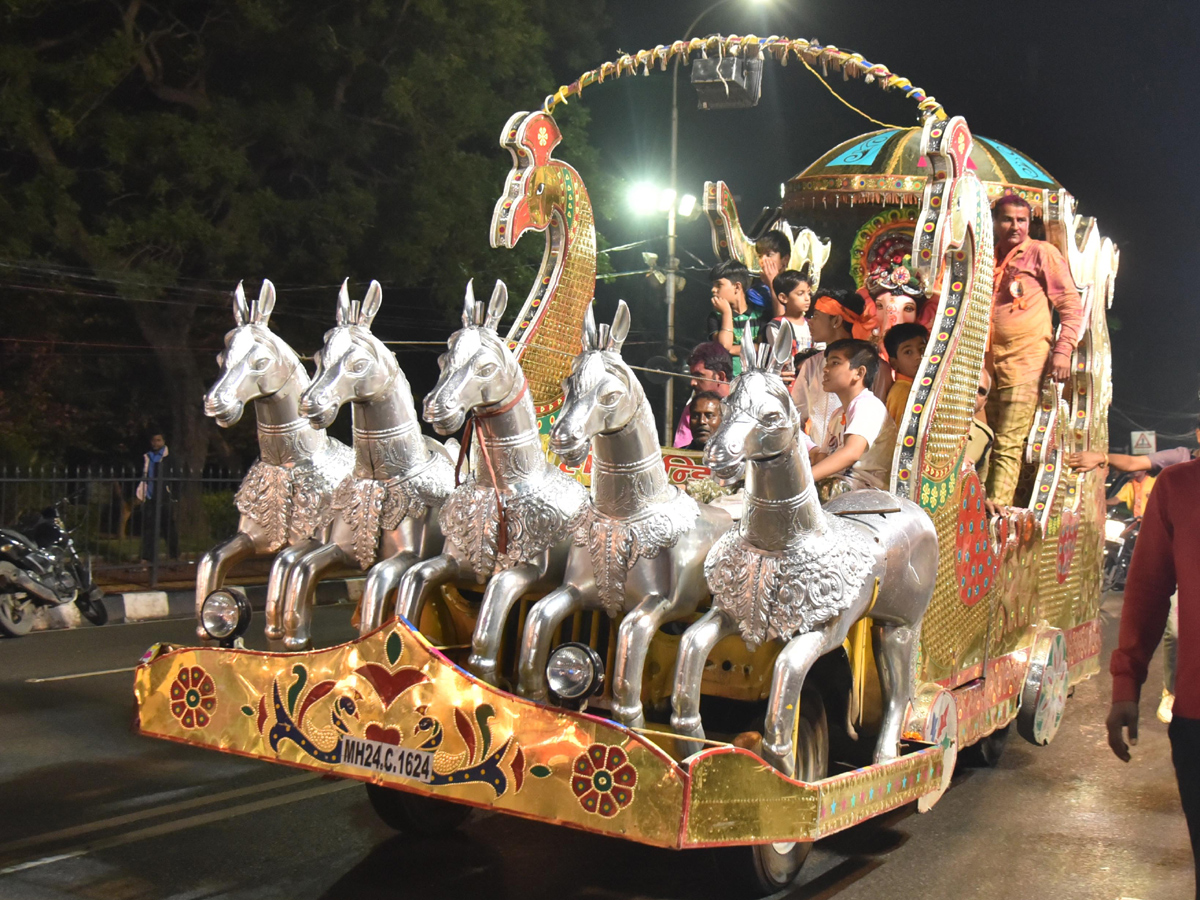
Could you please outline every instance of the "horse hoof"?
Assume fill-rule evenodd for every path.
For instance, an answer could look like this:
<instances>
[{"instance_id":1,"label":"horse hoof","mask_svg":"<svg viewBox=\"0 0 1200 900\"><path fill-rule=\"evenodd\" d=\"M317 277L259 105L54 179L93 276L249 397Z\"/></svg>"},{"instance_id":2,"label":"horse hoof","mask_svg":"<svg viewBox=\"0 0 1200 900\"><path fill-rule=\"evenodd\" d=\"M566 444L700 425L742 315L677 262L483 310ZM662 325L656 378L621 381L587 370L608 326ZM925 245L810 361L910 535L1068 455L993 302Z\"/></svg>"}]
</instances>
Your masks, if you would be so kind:
<instances>
[{"instance_id":1,"label":"horse hoof","mask_svg":"<svg viewBox=\"0 0 1200 900\"><path fill-rule=\"evenodd\" d=\"M283 641L285 636L282 627L269 625L264 628L264 634L267 640L272 641Z\"/></svg>"},{"instance_id":2,"label":"horse hoof","mask_svg":"<svg viewBox=\"0 0 1200 900\"><path fill-rule=\"evenodd\" d=\"M310 639L291 636L283 638L282 642L285 650L292 652L303 651L310 648Z\"/></svg>"},{"instance_id":3,"label":"horse hoof","mask_svg":"<svg viewBox=\"0 0 1200 900\"><path fill-rule=\"evenodd\" d=\"M644 710L640 704L633 706L623 706L618 704L614 704L611 710L612 718L619 723L629 728L641 728L645 726Z\"/></svg>"}]
</instances>

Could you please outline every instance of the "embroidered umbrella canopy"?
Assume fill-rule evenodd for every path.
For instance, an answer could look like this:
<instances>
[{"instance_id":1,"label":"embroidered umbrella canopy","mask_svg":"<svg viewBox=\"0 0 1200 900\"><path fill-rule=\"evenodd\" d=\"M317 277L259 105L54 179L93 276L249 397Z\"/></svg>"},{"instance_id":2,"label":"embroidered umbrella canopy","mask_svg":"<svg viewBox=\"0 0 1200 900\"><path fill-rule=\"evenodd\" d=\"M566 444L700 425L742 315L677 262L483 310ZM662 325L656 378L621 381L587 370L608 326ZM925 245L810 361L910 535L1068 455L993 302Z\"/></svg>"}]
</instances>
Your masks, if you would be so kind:
<instances>
[{"instance_id":1,"label":"embroidered umbrella canopy","mask_svg":"<svg viewBox=\"0 0 1200 900\"><path fill-rule=\"evenodd\" d=\"M784 203L785 213L800 218L813 207L829 209L842 205L919 205L930 170L929 164L920 151L921 127L904 129L884 129L858 136L835 147L787 182ZM992 200L1005 193L1017 193L1030 202L1036 216L1041 216L1044 199L1062 190L1062 186L1037 163L1008 145L990 138L975 135L969 165L977 174Z\"/></svg>"}]
</instances>

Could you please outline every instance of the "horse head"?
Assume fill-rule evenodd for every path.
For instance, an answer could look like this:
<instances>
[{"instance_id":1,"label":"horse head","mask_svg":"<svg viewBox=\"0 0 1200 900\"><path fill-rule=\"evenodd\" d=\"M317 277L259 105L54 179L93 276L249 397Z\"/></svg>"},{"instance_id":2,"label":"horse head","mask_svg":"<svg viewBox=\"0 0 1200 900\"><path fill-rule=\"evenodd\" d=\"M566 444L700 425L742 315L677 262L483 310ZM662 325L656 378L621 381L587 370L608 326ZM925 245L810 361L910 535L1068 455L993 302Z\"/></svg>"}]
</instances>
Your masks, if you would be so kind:
<instances>
[{"instance_id":1,"label":"horse head","mask_svg":"<svg viewBox=\"0 0 1200 900\"><path fill-rule=\"evenodd\" d=\"M584 349L573 361L571 373L563 383L564 400L550 436L550 449L570 465L579 465L586 456L592 439L597 434L614 432L626 427L639 410L645 396L633 374L619 354L630 327L630 315L627 305L621 299L612 325L596 326L593 306L589 305L585 316Z\"/></svg>"},{"instance_id":2,"label":"horse head","mask_svg":"<svg viewBox=\"0 0 1200 900\"><path fill-rule=\"evenodd\" d=\"M730 394L723 403L722 421L705 446L704 460L716 479L723 484L744 478L746 460L769 460L787 451L796 443L801 422L790 395L779 373L791 357L793 339L790 324L784 319L772 347L764 349L765 360L759 361L749 327L743 333L741 351L744 372L734 381Z\"/></svg>"},{"instance_id":3,"label":"horse head","mask_svg":"<svg viewBox=\"0 0 1200 900\"><path fill-rule=\"evenodd\" d=\"M546 231L556 207L565 218L567 205L565 164L552 158L552 152L563 137L552 116L542 112L518 112L511 117L501 139L501 146L510 151L514 165L507 178L504 194L499 198L494 209L490 237L492 247L512 249L523 234L529 230Z\"/></svg>"},{"instance_id":4,"label":"horse head","mask_svg":"<svg viewBox=\"0 0 1200 900\"><path fill-rule=\"evenodd\" d=\"M369 402L387 395L400 372L395 356L371 331L371 324L381 305L382 289L377 281L372 281L364 299L358 303L350 300L346 282L341 286L336 309L336 326L325 334L323 347L316 357L317 371L312 383L301 398L300 412L312 420L315 427L326 427L334 421L341 406L348 402Z\"/></svg>"},{"instance_id":5,"label":"horse head","mask_svg":"<svg viewBox=\"0 0 1200 900\"><path fill-rule=\"evenodd\" d=\"M438 358L440 374L434 389L424 398L423 417L439 434L449 435L461 428L468 414L476 408L498 404L518 388L524 376L518 363L497 330L507 302L507 290L503 282L498 280L485 312L484 303L475 301L472 281L467 286L462 317L463 327L449 338L447 351Z\"/></svg>"},{"instance_id":6,"label":"horse head","mask_svg":"<svg viewBox=\"0 0 1200 900\"><path fill-rule=\"evenodd\" d=\"M241 282L236 288L233 298L233 308L236 325L225 337L225 350L217 356L222 372L204 398L205 413L216 420L220 427L230 427L239 421L248 402L273 395L284 387L302 365L294 351L269 329L269 319L276 300L275 290L270 280L264 280L257 300L248 304Z\"/></svg>"}]
</instances>

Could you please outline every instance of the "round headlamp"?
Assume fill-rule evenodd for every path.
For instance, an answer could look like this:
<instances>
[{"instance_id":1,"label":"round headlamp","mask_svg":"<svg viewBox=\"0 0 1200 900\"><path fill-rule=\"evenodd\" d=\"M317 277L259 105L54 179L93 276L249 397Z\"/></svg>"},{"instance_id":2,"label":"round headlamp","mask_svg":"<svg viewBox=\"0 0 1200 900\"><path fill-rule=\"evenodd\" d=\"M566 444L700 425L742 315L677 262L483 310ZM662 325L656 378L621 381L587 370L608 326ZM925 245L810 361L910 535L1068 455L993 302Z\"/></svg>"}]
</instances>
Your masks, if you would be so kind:
<instances>
[{"instance_id":1,"label":"round headlamp","mask_svg":"<svg viewBox=\"0 0 1200 900\"><path fill-rule=\"evenodd\" d=\"M247 631L251 618L251 610L247 598L239 591L224 588L211 592L201 606L200 623L209 636L225 645L229 645Z\"/></svg>"},{"instance_id":2,"label":"round headlamp","mask_svg":"<svg viewBox=\"0 0 1200 900\"><path fill-rule=\"evenodd\" d=\"M1121 542L1127 524L1121 520L1107 519L1105 523L1105 540L1111 542Z\"/></svg>"},{"instance_id":3,"label":"round headlamp","mask_svg":"<svg viewBox=\"0 0 1200 900\"><path fill-rule=\"evenodd\" d=\"M588 645L577 642L568 642L554 649L548 659L546 670L547 683L551 694L558 700L566 703L579 705L602 689L604 678L604 662L598 653Z\"/></svg>"}]
</instances>

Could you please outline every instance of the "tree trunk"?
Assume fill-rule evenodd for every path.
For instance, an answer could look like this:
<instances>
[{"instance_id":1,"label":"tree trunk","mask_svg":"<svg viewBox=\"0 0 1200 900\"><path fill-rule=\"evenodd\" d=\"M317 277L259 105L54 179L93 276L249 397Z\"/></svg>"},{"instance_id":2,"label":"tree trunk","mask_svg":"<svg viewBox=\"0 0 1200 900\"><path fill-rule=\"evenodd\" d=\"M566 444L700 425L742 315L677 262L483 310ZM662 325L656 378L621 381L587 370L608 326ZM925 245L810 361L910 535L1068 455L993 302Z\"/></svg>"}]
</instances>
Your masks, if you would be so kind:
<instances>
[{"instance_id":1,"label":"tree trunk","mask_svg":"<svg viewBox=\"0 0 1200 900\"><path fill-rule=\"evenodd\" d=\"M202 504L200 476L203 471L208 452L211 425L203 412L202 402L205 386L194 352L189 347L191 330L197 307L180 305L165 307L136 302L131 304L134 316L143 335L153 348L162 379L162 386L170 412L170 427L167 436L169 449L180 474L195 476L184 480L177 495L179 502L175 519L184 548L209 540L207 518Z\"/></svg>"}]
</instances>

